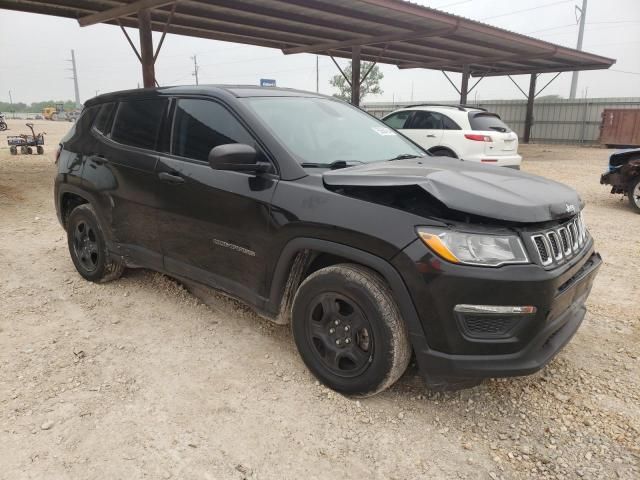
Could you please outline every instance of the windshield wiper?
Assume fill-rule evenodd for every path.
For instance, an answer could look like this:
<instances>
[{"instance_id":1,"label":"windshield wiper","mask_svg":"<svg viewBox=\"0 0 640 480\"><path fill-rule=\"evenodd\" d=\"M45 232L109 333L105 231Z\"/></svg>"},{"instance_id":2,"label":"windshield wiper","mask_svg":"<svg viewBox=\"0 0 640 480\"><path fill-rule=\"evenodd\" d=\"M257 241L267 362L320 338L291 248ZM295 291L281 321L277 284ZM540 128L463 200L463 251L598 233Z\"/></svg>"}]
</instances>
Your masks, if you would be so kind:
<instances>
[{"instance_id":1,"label":"windshield wiper","mask_svg":"<svg viewBox=\"0 0 640 480\"><path fill-rule=\"evenodd\" d=\"M397 156L388 160L388 161L401 160L418 158L422 158L423 156L424 155L408 154L401 154Z\"/></svg>"},{"instance_id":2,"label":"windshield wiper","mask_svg":"<svg viewBox=\"0 0 640 480\"><path fill-rule=\"evenodd\" d=\"M303 168L315 168L338 169L356 165L359 164L363 164L364 162L353 160L346 161L344 160L337 160L330 163L324 163L304 162L300 164Z\"/></svg>"}]
</instances>

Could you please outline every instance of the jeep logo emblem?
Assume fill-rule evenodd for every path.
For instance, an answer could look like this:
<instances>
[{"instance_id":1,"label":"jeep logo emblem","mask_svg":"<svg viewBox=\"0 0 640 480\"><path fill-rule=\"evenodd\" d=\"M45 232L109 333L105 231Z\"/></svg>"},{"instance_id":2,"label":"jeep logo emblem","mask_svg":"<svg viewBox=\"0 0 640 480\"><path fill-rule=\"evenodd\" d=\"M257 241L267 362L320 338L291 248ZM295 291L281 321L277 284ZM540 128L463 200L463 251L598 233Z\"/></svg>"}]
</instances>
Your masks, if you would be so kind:
<instances>
[{"instance_id":1,"label":"jeep logo emblem","mask_svg":"<svg viewBox=\"0 0 640 480\"><path fill-rule=\"evenodd\" d=\"M567 213L572 214L576 213L576 208L574 205L570 204L566 204L566 211Z\"/></svg>"}]
</instances>

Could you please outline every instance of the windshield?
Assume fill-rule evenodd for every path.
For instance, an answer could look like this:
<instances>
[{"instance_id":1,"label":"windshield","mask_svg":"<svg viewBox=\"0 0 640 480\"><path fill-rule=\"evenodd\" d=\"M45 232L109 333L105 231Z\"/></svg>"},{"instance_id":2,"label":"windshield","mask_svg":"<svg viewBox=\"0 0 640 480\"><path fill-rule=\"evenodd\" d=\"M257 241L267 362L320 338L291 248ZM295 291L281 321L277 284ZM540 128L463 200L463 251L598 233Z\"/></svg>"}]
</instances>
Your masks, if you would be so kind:
<instances>
[{"instance_id":1,"label":"windshield","mask_svg":"<svg viewBox=\"0 0 640 480\"><path fill-rule=\"evenodd\" d=\"M425 152L379 121L354 107L338 101L320 98L296 97L253 97L243 99L272 132L287 148L303 166L331 165L340 162L366 163L394 159L400 156L425 156Z\"/></svg>"}]
</instances>

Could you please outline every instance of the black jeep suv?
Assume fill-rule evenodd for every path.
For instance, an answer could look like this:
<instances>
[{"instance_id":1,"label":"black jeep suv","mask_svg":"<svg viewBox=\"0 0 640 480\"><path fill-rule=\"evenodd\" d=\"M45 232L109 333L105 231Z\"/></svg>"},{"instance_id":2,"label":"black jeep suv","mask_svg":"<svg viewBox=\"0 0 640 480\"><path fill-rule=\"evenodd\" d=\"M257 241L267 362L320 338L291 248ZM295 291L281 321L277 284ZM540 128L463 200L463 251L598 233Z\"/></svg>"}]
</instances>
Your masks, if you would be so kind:
<instances>
[{"instance_id":1,"label":"black jeep suv","mask_svg":"<svg viewBox=\"0 0 640 480\"><path fill-rule=\"evenodd\" d=\"M389 387L403 374L413 354L429 386L443 388L470 386L487 377L525 375L539 370L569 341L585 316L585 302L601 260L581 218L582 201L574 190L552 181L515 171L444 157L433 157L400 134L360 110L338 100L311 93L276 88L199 86L173 87L105 94L88 101L80 118L61 143L55 187L55 204L60 222L67 231L69 251L78 272L89 281L107 281L119 277L126 266L154 269L181 280L214 287L251 305L258 312L280 324L290 323L297 348L309 369L325 384L346 394L370 395Z\"/></svg>"}]
</instances>

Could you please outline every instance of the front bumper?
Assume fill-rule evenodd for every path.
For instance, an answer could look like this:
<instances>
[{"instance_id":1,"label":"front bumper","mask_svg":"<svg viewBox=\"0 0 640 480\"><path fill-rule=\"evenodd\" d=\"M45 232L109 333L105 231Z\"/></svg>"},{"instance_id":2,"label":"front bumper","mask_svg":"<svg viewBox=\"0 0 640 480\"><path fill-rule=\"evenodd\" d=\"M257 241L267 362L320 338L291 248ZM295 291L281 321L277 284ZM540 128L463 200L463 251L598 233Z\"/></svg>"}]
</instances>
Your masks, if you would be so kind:
<instances>
[{"instance_id":1,"label":"front bumper","mask_svg":"<svg viewBox=\"0 0 640 480\"><path fill-rule=\"evenodd\" d=\"M413 278L405 278L424 328L425 338L412 338L418 364L427 381L435 379L464 379L526 375L541 369L568 343L579 327L586 313L585 303L602 260L599 254L594 252L592 244L570 263L550 271L534 265L517 265L494 268L463 267L438 260L430 253L420 256L419 252L426 252L422 245L412 244L405 251L410 260L398 256L396 262L410 261L419 273ZM456 304L499 305L536 305L537 313L516 318L507 332L469 333L459 315L453 312Z\"/></svg>"}]
</instances>

